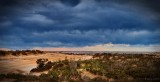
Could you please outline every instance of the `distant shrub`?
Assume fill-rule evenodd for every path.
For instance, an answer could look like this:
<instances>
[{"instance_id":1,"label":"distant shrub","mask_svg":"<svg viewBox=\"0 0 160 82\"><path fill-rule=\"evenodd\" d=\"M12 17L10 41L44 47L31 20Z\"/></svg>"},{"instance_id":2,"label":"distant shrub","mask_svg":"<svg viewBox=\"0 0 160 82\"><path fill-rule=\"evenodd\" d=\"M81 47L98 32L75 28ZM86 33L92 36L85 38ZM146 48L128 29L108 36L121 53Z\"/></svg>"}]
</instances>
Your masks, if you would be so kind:
<instances>
[{"instance_id":1,"label":"distant shrub","mask_svg":"<svg viewBox=\"0 0 160 82\"><path fill-rule=\"evenodd\" d=\"M36 64L37 62L37 67L30 70L32 71L29 72L40 72L45 71L51 69L54 63L53 64L50 60L49 62L48 59L41 58L43 59L37 59Z\"/></svg>"},{"instance_id":2,"label":"distant shrub","mask_svg":"<svg viewBox=\"0 0 160 82\"><path fill-rule=\"evenodd\" d=\"M4 56L8 54L8 52L6 51L0 51L0 56Z\"/></svg>"}]
</instances>

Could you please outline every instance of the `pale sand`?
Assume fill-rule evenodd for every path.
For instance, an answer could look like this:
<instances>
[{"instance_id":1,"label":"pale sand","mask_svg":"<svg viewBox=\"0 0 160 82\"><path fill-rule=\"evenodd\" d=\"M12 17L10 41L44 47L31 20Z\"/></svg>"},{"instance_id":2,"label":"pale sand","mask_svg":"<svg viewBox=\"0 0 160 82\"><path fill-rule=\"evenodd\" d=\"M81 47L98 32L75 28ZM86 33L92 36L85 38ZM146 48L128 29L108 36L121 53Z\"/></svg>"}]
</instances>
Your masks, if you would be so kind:
<instances>
[{"instance_id":1,"label":"pale sand","mask_svg":"<svg viewBox=\"0 0 160 82\"><path fill-rule=\"evenodd\" d=\"M37 59L42 58L46 58L50 61L55 61L64 60L67 56L67 59L78 60L80 59L83 60L91 59L92 57L93 56L85 55L69 55L58 53L45 53L47 54L33 55L31 54L27 56L12 56L12 55L0 57L0 74L13 73L18 73L29 74L31 69L36 67L37 66L36 61Z\"/></svg>"}]
</instances>

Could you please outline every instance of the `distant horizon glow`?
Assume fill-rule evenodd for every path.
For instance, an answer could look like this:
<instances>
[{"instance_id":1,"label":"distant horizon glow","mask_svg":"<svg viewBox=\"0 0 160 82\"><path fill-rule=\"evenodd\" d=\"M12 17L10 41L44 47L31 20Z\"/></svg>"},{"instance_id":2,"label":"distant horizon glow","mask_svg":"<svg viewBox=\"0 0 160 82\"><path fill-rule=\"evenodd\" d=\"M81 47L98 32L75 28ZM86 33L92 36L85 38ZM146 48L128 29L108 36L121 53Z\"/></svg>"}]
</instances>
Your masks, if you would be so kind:
<instances>
[{"instance_id":1,"label":"distant horizon glow","mask_svg":"<svg viewBox=\"0 0 160 82\"><path fill-rule=\"evenodd\" d=\"M116 44L109 43L105 44L101 44L92 46L76 47L37 47L25 49L12 49L4 48L0 48L0 50L8 51L13 50L34 50L49 51L111 51L115 52L113 51L117 52L115 51L134 52L160 52L160 44L152 45L137 45L121 44Z\"/></svg>"},{"instance_id":2,"label":"distant horizon glow","mask_svg":"<svg viewBox=\"0 0 160 82\"><path fill-rule=\"evenodd\" d=\"M63 47L57 48L47 47L49 48L45 47L44 48L40 47L37 47L33 48L34 50L49 51L129 51L133 52L131 51L140 52L159 52L160 50L160 45L135 45L121 44L115 44L109 43L107 44L98 45L92 46L78 47Z\"/></svg>"}]
</instances>

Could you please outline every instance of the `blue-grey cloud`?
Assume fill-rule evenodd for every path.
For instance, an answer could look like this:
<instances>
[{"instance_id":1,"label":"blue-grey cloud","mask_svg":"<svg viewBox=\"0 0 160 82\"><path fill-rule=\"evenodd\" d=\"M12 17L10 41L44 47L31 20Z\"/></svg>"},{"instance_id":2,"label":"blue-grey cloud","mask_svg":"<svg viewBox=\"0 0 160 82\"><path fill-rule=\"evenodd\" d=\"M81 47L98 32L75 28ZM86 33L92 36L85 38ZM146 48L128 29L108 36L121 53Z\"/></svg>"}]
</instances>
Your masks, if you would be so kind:
<instances>
[{"instance_id":1,"label":"blue-grey cloud","mask_svg":"<svg viewBox=\"0 0 160 82\"><path fill-rule=\"evenodd\" d=\"M141 44L145 45L152 44L159 44L160 31L159 26L160 26L159 22L160 18L159 14L159 9L154 7L159 7L157 3L160 2L156 0L151 3L145 0L137 0L133 1L129 0L121 0L123 1L115 0L44 0L39 1L37 0L33 1L23 0L19 1L17 0L13 0L13 3L8 2L11 0L4 1L0 1L4 4L0 6L2 10L0 16L0 47L7 48L19 48L42 47L63 47L67 46L71 47L88 46L107 43L111 42L115 44L132 44L130 45ZM156 3L155 6L152 4Z\"/></svg>"},{"instance_id":2,"label":"blue-grey cloud","mask_svg":"<svg viewBox=\"0 0 160 82\"><path fill-rule=\"evenodd\" d=\"M59 0L64 4L70 6L74 6L78 5L81 1L82 0Z\"/></svg>"}]
</instances>

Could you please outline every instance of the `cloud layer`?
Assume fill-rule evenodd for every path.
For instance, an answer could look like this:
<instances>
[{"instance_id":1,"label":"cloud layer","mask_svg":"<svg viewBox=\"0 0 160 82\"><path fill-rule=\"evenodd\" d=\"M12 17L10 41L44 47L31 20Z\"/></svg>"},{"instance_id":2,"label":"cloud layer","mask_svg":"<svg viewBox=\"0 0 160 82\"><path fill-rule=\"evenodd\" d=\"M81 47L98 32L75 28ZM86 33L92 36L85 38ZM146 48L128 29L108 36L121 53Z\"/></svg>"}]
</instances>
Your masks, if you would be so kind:
<instances>
[{"instance_id":1,"label":"cloud layer","mask_svg":"<svg viewBox=\"0 0 160 82\"><path fill-rule=\"evenodd\" d=\"M149 45L160 44L160 28L159 30L160 24L160 11L159 0L150 1L146 0L105 0L44 0L36 0L32 1L26 0L6 0L4 1L0 1L1 4L0 9L2 10L0 14L0 47L4 48L17 49L25 49L37 47L82 47L87 46L100 45L105 44L111 42L114 44L118 44L141 45Z\"/></svg>"}]
</instances>

